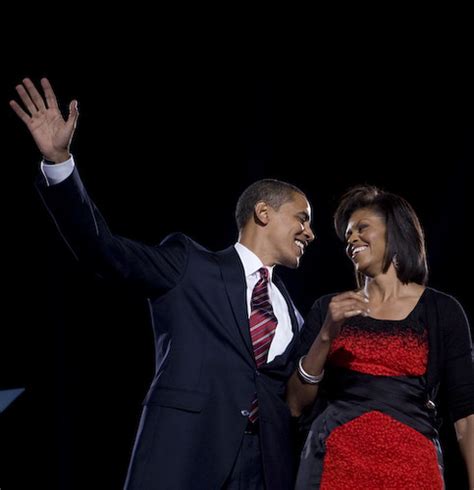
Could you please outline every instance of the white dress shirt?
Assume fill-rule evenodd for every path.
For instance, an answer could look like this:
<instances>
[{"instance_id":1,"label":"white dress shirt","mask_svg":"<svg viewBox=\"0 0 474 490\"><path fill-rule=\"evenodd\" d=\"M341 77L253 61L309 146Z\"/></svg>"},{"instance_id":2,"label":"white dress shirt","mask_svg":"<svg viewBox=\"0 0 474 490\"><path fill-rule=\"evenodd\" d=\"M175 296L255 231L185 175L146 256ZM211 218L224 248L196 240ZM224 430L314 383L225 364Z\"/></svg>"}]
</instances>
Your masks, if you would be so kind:
<instances>
[{"instance_id":1,"label":"white dress shirt","mask_svg":"<svg viewBox=\"0 0 474 490\"><path fill-rule=\"evenodd\" d=\"M274 337L273 338L268 355L267 362L271 361L277 356L283 353L293 337L293 331L287 302L278 288L272 283L273 267L267 267L270 279L268 286L269 298L278 322ZM247 285L247 305L249 318L251 313L251 298L252 292L257 282L260 278L258 271L261 267L265 267L259 257L246 247L240 243L236 243L234 246L242 262L244 268Z\"/></svg>"}]
</instances>

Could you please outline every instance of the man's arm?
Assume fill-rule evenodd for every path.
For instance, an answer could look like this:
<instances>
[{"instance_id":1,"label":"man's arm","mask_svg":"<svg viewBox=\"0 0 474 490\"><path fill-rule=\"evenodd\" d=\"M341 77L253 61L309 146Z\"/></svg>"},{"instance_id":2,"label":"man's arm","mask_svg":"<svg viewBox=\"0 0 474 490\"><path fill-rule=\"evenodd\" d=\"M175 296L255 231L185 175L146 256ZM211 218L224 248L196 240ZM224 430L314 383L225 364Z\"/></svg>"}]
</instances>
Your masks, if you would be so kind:
<instances>
[{"instance_id":1,"label":"man's arm","mask_svg":"<svg viewBox=\"0 0 474 490\"><path fill-rule=\"evenodd\" d=\"M152 247L113 234L99 211L90 198L72 162L72 158L69 150L78 117L77 102L73 101L69 104L70 112L66 121L60 113L55 95L48 80L42 78L41 83L44 93L44 99L29 79L25 79L16 88L24 109L15 101L10 101L11 107L28 128L44 158L54 164L42 168L45 179L41 176L37 183L37 189L46 207L50 213L59 231L76 258L99 276L126 283L138 291L144 291L147 296L154 296L163 294L177 284L181 278L185 268L188 251L188 240L182 235L176 235L158 247ZM65 166L70 166L63 175L60 168Z\"/></svg>"}]
</instances>

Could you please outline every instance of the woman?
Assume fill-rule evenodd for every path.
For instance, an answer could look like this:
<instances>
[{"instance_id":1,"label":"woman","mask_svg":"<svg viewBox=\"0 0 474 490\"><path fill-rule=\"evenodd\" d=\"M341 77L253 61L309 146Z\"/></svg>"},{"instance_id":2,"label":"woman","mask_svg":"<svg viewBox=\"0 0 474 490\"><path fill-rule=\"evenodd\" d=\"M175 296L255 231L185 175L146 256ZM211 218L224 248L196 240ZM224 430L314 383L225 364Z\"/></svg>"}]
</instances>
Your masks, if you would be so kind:
<instances>
[{"instance_id":1,"label":"woman","mask_svg":"<svg viewBox=\"0 0 474 490\"><path fill-rule=\"evenodd\" d=\"M346 251L355 268L359 290L324 296L317 300L309 314L302 332L299 364L288 385L288 402L293 415L298 417L311 405L317 415L312 424L302 452L296 489L443 489L442 456L438 440L436 408L438 388L444 389L462 453L467 465L470 487L474 489L474 384L469 327L463 309L454 298L426 286L428 272L423 232L415 212L403 198L370 186L352 188L342 199L335 214L335 231L346 244Z\"/></svg>"}]
</instances>

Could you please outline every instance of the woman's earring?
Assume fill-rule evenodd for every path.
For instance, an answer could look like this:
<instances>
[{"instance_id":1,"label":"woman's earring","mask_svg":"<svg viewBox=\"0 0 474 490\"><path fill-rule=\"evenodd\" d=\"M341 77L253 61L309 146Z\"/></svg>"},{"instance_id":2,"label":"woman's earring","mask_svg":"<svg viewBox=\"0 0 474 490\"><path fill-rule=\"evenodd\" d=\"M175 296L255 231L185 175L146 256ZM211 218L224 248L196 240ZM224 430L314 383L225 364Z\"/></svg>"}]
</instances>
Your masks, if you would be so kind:
<instances>
[{"instance_id":1,"label":"woman's earring","mask_svg":"<svg viewBox=\"0 0 474 490\"><path fill-rule=\"evenodd\" d=\"M394 266L394 267L397 271L399 267L399 263L397 258L397 254L394 254L393 259L392 257L392 262Z\"/></svg>"}]
</instances>

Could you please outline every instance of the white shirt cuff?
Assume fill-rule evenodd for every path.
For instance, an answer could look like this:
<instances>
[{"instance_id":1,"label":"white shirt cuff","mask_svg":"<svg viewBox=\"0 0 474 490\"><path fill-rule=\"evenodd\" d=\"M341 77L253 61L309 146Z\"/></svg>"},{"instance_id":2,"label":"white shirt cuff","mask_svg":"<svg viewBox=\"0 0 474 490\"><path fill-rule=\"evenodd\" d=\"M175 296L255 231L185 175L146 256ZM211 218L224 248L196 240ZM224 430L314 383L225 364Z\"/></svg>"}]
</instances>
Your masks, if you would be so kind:
<instances>
[{"instance_id":1,"label":"white shirt cuff","mask_svg":"<svg viewBox=\"0 0 474 490\"><path fill-rule=\"evenodd\" d=\"M69 159L64 162L56 164L48 164L43 161L41 163L40 168L46 180L48 186L54 185L58 184L63 181L71 175L74 169L75 165L72 155Z\"/></svg>"}]
</instances>

